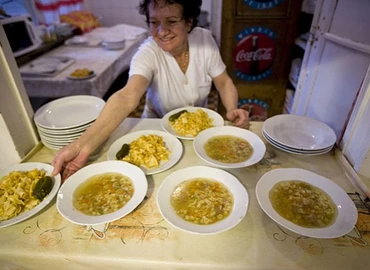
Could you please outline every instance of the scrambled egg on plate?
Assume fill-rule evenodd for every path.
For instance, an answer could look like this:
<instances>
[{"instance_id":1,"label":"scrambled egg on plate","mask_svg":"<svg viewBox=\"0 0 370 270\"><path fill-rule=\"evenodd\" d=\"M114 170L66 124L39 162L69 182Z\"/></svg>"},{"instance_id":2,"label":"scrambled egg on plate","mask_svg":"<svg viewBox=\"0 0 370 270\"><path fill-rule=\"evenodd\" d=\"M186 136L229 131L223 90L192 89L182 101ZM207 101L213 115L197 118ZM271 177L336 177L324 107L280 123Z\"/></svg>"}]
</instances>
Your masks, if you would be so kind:
<instances>
[{"instance_id":1,"label":"scrambled egg on plate","mask_svg":"<svg viewBox=\"0 0 370 270\"><path fill-rule=\"evenodd\" d=\"M0 179L0 222L4 221L9 219L33 208L40 203L40 200L36 198L32 195L34 187L40 178L44 177L46 173L45 171L36 169L29 171L14 171L5 176Z\"/></svg>"},{"instance_id":2,"label":"scrambled egg on plate","mask_svg":"<svg viewBox=\"0 0 370 270\"><path fill-rule=\"evenodd\" d=\"M198 110L194 112L185 112L179 116L176 120L170 122L171 127L173 128L175 132L183 136L190 135L195 137L199 133L204 130L208 128L213 127L213 119L210 118L206 112L200 109L196 109Z\"/></svg>"},{"instance_id":3,"label":"scrambled egg on plate","mask_svg":"<svg viewBox=\"0 0 370 270\"><path fill-rule=\"evenodd\" d=\"M89 76L93 74L93 71L90 70L86 68L82 68L84 69L77 69L73 71L70 75L72 77L79 78L83 78Z\"/></svg>"},{"instance_id":4,"label":"scrambled egg on plate","mask_svg":"<svg viewBox=\"0 0 370 270\"><path fill-rule=\"evenodd\" d=\"M130 143L130 149L128 154L121 160L129 162L138 166L143 166L147 168L159 168L161 161L168 161L171 154L171 152L166 148L165 143L162 137L160 136L150 134L148 135L143 135L138 138Z\"/></svg>"}]
</instances>

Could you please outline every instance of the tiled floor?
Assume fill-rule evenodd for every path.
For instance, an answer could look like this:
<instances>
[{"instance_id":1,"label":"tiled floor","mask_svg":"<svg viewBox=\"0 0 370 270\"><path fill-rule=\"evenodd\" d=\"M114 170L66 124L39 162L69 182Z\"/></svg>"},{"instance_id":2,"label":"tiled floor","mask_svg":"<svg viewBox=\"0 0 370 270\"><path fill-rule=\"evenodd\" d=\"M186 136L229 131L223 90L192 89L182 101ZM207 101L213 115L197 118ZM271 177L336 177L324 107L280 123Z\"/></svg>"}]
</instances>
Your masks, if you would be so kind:
<instances>
[{"instance_id":1,"label":"tiled floor","mask_svg":"<svg viewBox=\"0 0 370 270\"><path fill-rule=\"evenodd\" d=\"M218 109L218 93L216 90L212 90L209 95L208 100L208 108L217 111ZM145 96L143 96L141 100L140 104L129 116L129 117L140 118L145 104Z\"/></svg>"}]
</instances>

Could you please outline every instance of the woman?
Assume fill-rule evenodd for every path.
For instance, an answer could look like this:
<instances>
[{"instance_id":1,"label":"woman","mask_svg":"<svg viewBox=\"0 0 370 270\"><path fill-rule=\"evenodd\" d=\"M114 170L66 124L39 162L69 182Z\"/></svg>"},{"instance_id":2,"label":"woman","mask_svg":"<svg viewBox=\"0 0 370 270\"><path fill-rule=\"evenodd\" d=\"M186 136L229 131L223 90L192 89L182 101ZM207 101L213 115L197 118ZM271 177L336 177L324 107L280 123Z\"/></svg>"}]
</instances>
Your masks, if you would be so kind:
<instances>
[{"instance_id":1,"label":"woman","mask_svg":"<svg viewBox=\"0 0 370 270\"><path fill-rule=\"evenodd\" d=\"M143 0L139 7L140 13L145 15L150 28L151 36L140 47L131 62L129 79L125 87L111 96L96 121L79 139L65 147L57 153L53 161L54 169L54 175L62 171L62 178L65 179L84 166L89 156L97 147L103 143L118 126L138 105L141 97L147 92L146 103L142 117L161 117L168 112L174 109L190 105L197 106L205 106L212 82L216 87L227 112L226 117L237 126L244 127L248 125L248 112L237 108L237 90L231 79L227 74L217 46L208 30L195 27L200 13L201 0Z\"/></svg>"}]
</instances>

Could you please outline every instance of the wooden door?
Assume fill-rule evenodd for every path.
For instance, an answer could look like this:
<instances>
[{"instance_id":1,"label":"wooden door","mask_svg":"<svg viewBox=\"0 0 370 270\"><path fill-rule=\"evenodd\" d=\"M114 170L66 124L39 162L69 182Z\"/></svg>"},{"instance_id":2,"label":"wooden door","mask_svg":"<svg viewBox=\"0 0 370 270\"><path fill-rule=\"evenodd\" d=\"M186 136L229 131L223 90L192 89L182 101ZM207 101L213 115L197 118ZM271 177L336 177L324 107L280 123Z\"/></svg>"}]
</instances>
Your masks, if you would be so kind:
<instances>
[{"instance_id":1,"label":"wooden door","mask_svg":"<svg viewBox=\"0 0 370 270\"><path fill-rule=\"evenodd\" d=\"M263 120L270 116L282 113L291 62L291 53L297 33L297 26L302 0L243 0L223 1L221 44L221 53L229 74L232 78L239 92L239 106L251 112L253 120ZM224 113L225 109L221 107L219 112Z\"/></svg>"}]
</instances>

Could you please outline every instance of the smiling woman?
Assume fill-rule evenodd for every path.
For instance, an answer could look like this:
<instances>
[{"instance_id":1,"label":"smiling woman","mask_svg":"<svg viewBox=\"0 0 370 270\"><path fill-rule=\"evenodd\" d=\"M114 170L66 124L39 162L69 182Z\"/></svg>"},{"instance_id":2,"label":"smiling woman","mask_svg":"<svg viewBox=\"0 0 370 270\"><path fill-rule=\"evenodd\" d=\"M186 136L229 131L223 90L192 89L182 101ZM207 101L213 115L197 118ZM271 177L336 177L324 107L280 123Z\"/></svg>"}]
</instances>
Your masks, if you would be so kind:
<instances>
[{"instance_id":1,"label":"smiling woman","mask_svg":"<svg viewBox=\"0 0 370 270\"><path fill-rule=\"evenodd\" d=\"M53 163L56 168L55 174L64 167L66 172L63 177L67 177L83 166L91 152L98 147L139 104L141 98L146 92L146 102L142 118L161 118L170 111L188 106L197 107L206 107L209 94L213 82L220 95L221 99L227 111L226 118L234 122L235 126L244 127L248 125L248 112L237 107L237 91L234 84L226 71L226 67L221 58L220 51L210 31L196 26L202 2L201 0L186 1L182 0L142 0L139 9L146 17L151 35L141 45L131 61L129 77L127 84L109 98L103 111L91 127L77 140L61 150L56 156Z\"/></svg>"}]
</instances>

